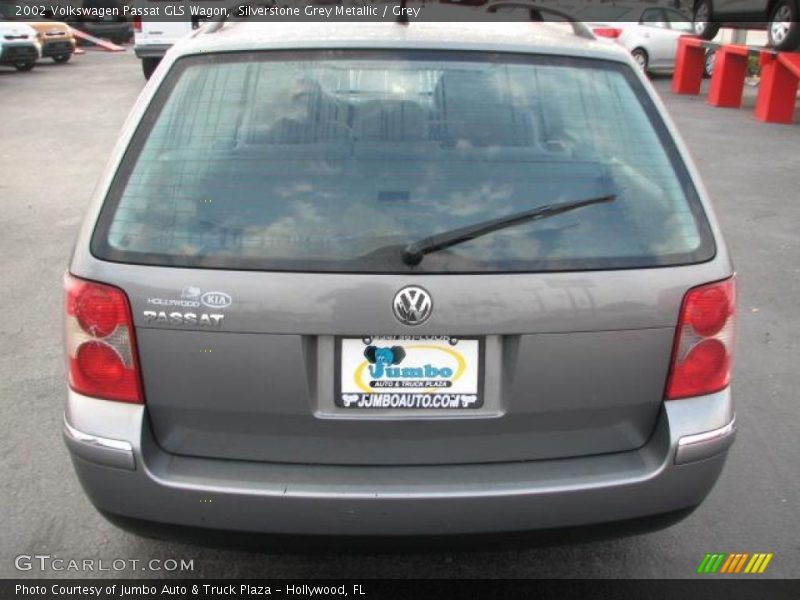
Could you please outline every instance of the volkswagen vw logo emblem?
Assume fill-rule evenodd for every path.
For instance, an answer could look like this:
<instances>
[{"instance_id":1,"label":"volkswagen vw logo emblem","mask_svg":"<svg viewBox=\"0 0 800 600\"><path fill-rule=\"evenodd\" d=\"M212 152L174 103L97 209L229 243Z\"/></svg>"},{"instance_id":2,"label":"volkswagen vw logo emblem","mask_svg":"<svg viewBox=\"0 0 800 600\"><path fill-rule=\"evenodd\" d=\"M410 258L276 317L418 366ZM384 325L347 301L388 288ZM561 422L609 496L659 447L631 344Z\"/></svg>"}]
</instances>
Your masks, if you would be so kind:
<instances>
[{"instance_id":1,"label":"volkswagen vw logo emblem","mask_svg":"<svg viewBox=\"0 0 800 600\"><path fill-rule=\"evenodd\" d=\"M433 307L433 303L430 294L425 290L418 286L407 286L398 291L393 300L393 310L394 314L399 321L407 325L418 325L424 322L430 317Z\"/></svg>"}]
</instances>

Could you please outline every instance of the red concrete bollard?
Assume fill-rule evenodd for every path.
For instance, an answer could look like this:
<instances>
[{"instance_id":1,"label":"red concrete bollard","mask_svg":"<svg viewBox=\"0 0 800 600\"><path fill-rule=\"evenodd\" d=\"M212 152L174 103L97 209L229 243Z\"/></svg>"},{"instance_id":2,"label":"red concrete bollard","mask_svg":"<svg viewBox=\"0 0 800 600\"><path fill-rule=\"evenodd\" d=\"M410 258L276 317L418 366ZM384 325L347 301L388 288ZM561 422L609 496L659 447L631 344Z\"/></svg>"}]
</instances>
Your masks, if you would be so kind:
<instances>
[{"instance_id":1,"label":"red concrete bollard","mask_svg":"<svg viewBox=\"0 0 800 600\"><path fill-rule=\"evenodd\" d=\"M771 56L768 60L763 53L761 59L761 78L754 113L755 118L760 121L772 123L792 123L794 119L797 92L800 79L800 53L786 53Z\"/></svg>"},{"instance_id":2,"label":"red concrete bollard","mask_svg":"<svg viewBox=\"0 0 800 600\"><path fill-rule=\"evenodd\" d=\"M716 52L715 62L707 102L713 106L722 107L739 108L741 105L748 60L748 47L739 45L723 45Z\"/></svg>"},{"instance_id":3,"label":"red concrete bollard","mask_svg":"<svg viewBox=\"0 0 800 600\"><path fill-rule=\"evenodd\" d=\"M682 36L679 40L675 67L671 87L672 92L678 94L690 94L695 95L699 94L702 82L705 55L705 51L699 38L688 36Z\"/></svg>"}]
</instances>

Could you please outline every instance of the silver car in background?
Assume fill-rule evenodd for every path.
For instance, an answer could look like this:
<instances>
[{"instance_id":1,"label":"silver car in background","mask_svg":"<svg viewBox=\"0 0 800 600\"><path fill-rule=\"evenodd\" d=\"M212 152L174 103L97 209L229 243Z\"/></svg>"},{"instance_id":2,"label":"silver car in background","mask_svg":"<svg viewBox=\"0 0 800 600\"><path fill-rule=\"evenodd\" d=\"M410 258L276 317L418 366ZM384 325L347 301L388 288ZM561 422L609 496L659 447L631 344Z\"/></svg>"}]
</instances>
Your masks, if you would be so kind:
<instances>
[{"instance_id":1,"label":"silver car in background","mask_svg":"<svg viewBox=\"0 0 800 600\"><path fill-rule=\"evenodd\" d=\"M575 16L588 24L595 34L599 37L612 40L627 49L641 69L646 72L668 72L674 70L678 41L681 36L693 34L692 20L677 10L662 6L608 4L589 7L576 11Z\"/></svg>"},{"instance_id":2,"label":"silver car in background","mask_svg":"<svg viewBox=\"0 0 800 600\"><path fill-rule=\"evenodd\" d=\"M69 383L63 432L78 476L92 504L115 522L133 528L174 525L206 530L293 534L444 534L517 531L624 522L662 525L698 507L718 478L736 431L730 383L735 305L733 268L713 211L690 157L655 93L626 51L595 39L582 26L551 23L391 23L283 24L236 22L201 30L171 48L133 109L96 192L66 275L65 325Z\"/></svg>"}]
</instances>

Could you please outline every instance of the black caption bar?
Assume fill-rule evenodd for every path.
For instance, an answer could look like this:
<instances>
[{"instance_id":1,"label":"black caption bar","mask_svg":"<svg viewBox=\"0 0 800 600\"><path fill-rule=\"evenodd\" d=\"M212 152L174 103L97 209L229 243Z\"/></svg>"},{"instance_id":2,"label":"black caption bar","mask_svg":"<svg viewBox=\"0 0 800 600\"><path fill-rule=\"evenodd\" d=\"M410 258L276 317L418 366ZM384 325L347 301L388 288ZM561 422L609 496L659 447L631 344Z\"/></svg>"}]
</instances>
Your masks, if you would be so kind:
<instances>
[{"instance_id":1,"label":"black caption bar","mask_svg":"<svg viewBox=\"0 0 800 600\"><path fill-rule=\"evenodd\" d=\"M394 599L412 600L456 598L466 600L481 598L514 599L533 599L556 598L560 600L581 599L677 599L706 598L713 594L732 599L774 600L795 599L800 595L800 582L796 580L734 580L730 579L644 580L364 580L241 580L134 580L73 579L69 580L2 580L0 584L0 598L57 598L63 600L111 599L144 600L176 598L218 599L291 598L349 599L353 600Z\"/></svg>"},{"instance_id":2,"label":"black caption bar","mask_svg":"<svg viewBox=\"0 0 800 600\"><path fill-rule=\"evenodd\" d=\"M9 19L51 18L66 22L130 20L199 23L206 21L246 20L268 22L343 22L347 21L412 23L416 21L556 21L568 20L567 16L579 21L620 22L639 21L641 11L595 0L571 0L565 5L563 0L202 0L108 0L88 2L84 0L8 0L0 2L10 9ZM662 6L680 10L687 18L691 18L692 0L647 0L644 6Z\"/></svg>"}]
</instances>

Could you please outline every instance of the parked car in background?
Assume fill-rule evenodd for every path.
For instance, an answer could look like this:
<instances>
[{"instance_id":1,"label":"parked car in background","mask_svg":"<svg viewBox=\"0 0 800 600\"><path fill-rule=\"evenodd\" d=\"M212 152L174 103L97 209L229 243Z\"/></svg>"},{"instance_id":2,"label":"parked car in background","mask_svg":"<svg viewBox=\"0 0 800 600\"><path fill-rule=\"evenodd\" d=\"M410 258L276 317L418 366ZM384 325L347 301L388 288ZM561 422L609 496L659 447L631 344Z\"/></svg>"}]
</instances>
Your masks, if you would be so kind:
<instances>
[{"instance_id":1,"label":"parked car in background","mask_svg":"<svg viewBox=\"0 0 800 600\"><path fill-rule=\"evenodd\" d=\"M144 77L148 80L168 49L180 39L198 26L197 22L183 21L153 21L136 18L133 22L134 34L134 50L137 57L141 59L142 69Z\"/></svg>"},{"instance_id":2,"label":"parked car in background","mask_svg":"<svg viewBox=\"0 0 800 600\"><path fill-rule=\"evenodd\" d=\"M0 19L29 25L35 30L40 47L40 57L51 57L56 63L65 63L70 59L75 50L76 42L71 29L66 23L44 19L48 18L49 11L43 10L37 20L31 21L31 17L23 17L18 14L13 4L2 3L0 7Z\"/></svg>"},{"instance_id":3,"label":"parked car in background","mask_svg":"<svg viewBox=\"0 0 800 600\"><path fill-rule=\"evenodd\" d=\"M208 529L290 534L427 535L546 529L604 523L612 535L641 526L660 528L690 513L714 487L737 431L730 382L735 314L734 271L713 209L685 146L657 96L624 48L597 40L582 24L482 22L213 23L171 48L133 109L94 195L65 277L65 346L68 378L64 436L85 493L112 522L165 537L177 532L168 524Z\"/></svg>"},{"instance_id":4,"label":"parked car in background","mask_svg":"<svg viewBox=\"0 0 800 600\"><path fill-rule=\"evenodd\" d=\"M575 16L589 25L597 36L609 39L628 49L641 69L646 72L661 72L674 70L678 40L681 36L693 33L692 20L675 9L659 6L610 4L587 7L576 12Z\"/></svg>"},{"instance_id":5,"label":"parked car in background","mask_svg":"<svg viewBox=\"0 0 800 600\"><path fill-rule=\"evenodd\" d=\"M0 65L13 67L20 71L29 71L34 68L36 62L41 56L41 47L36 30L28 24L0 19Z\"/></svg>"},{"instance_id":6,"label":"parked car in background","mask_svg":"<svg viewBox=\"0 0 800 600\"><path fill-rule=\"evenodd\" d=\"M76 48L76 41L69 26L65 23L54 21L37 21L29 23L37 32L39 40L41 44L41 56L44 58L48 57L53 59L55 63L64 63L68 62L74 53Z\"/></svg>"},{"instance_id":7,"label":"parked car in background","mask_svg":"<svg viewBox=\"0 0 800 600\"><path fill-rule=\"evenodd\" d=\"M69 20L68 24L72 27L91 35L108 40L116 44L122 44L130 41L133 36L133 26L122 14L123 0L82 0L82 6L87 9L94 9L98 11L107 13L97 17L89 16L83 16L76 20ZM112 8L117 8L120 13L116 16L110 13Z\"/></svg>"},{"instance_id":8,"label":"parked car in background","mask_svg":"<svg viewBox=\"0 0 800 600\"><path fill-rule=\"evenodd\" d=\"M699 0L694 4L693 19L693 29L696 35L707 40L714 39L721 27L745 29L766 29L769 46L781 51L792 51L800 49L800 0Z\"/></svg>"}]
</instances>

